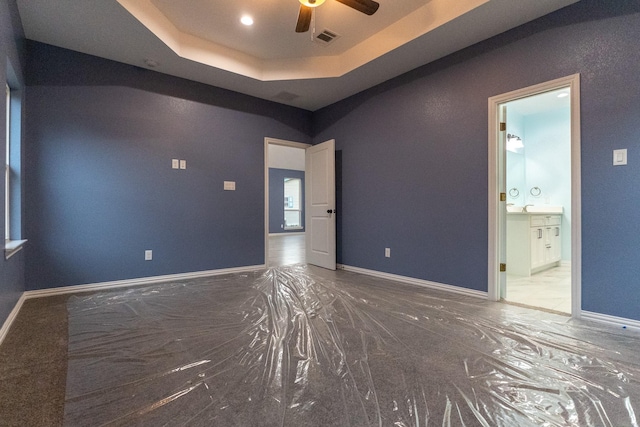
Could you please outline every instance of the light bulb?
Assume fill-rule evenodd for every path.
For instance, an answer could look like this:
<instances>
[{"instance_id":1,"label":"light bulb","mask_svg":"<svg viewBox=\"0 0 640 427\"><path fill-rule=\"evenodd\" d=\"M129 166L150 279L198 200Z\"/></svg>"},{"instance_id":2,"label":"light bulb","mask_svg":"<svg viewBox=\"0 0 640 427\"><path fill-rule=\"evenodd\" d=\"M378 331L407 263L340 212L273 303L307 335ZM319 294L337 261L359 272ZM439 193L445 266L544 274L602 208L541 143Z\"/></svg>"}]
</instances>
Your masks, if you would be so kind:
<instances>
[{"instance_id":1,"label":"light bulb","mask_svg":"<svg viewBox=\"0 0 640 427\"><path fill-rule=\"evenodd\" d=\"M313 8L316 7L317 7L324 3L325 0L299 0L302 5Z\"/></svg>"}]
</instances>

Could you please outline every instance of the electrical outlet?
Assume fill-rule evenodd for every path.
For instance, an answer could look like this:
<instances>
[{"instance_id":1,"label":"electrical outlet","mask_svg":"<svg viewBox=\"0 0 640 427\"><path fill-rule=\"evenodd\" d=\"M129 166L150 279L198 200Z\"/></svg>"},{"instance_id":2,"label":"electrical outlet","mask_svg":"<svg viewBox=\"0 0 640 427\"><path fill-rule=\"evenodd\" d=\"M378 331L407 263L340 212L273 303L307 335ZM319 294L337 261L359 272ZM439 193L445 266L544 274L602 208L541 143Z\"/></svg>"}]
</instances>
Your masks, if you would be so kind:
<instances>
[{"instance_id":1,"label":"electrical outlet","mask_svg":"<svg viewBox=\"0 0 640 427\"><path fill-rule=\"evenodd\" d=\"M385 248L385 257L390 258L390 248Z\"/></svg>"},{"instance_id":2,"label":"electrical outlet","mask_svg":"<svg viewBox=\"0 0 640 427\"><path fill-rule=\"evenodd\" d=\"M181 170L187 169L186 160L180 160L179 163L180 166L179 166Z\"/></svg>"},{"instance_id":3,"label":"electrical outlet","mask_svg":"<svg viewBox=\"0 0 640 427\"><path fill-rule=\"evenodd\" d=\"M172 159L172 169L179 169L179 159Z\"/></svg>"},{"instance_id":4,"label":"electrical outlet","mask_svg":"<svg viewBox=\"0 0 640 427\"><path fill-rule=\"evenodd\" d=\"M148 261L152 260L153 254L152 255L152 250L145 250L145 260Z\"/></svg>"}]
</instances>

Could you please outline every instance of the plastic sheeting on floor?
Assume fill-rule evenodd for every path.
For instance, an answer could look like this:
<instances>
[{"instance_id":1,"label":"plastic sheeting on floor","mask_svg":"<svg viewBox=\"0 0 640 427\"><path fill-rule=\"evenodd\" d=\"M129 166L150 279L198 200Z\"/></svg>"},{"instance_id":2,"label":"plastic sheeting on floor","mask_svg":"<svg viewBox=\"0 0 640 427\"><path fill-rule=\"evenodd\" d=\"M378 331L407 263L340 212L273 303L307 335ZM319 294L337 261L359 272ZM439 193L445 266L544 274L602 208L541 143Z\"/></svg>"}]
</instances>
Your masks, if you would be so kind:
<instances>
[{"instance_id":1,"label":"plastic sheeting on floor","mask_svg":"<svg viewBox=\"0 0 640 427\"><path fill-rule=\"evenodd\" d=\"M331 272L304 266L276 268L249 274L232 275L75 297L69 300L69 362L65 410L65 425L231 426L636 426L640 397L639 372L640 337L633 331L592 328L564 317L463 296L442 293L346 272Z\"/></svg>"}]
</instances>

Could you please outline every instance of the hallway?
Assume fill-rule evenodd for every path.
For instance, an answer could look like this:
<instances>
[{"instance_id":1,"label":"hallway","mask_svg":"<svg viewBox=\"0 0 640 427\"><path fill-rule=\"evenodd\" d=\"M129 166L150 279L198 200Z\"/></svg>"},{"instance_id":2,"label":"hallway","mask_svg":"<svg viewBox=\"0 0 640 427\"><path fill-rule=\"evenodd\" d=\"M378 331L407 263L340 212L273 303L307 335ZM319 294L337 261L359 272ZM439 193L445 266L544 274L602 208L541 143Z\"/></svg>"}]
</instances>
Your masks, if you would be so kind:
<instances>
[{"instance_id":1,"label":"hallway","mask_svg":"<svg viewBox=\"0 0 640 427\"><path fill-rule=\"evenodd\" d=\"M268 267L272 267L296 264L302 264L306 263L305 248L305 234L283 234L279 235L269 235L269 256Z\"/></svg>"}]
</instances>

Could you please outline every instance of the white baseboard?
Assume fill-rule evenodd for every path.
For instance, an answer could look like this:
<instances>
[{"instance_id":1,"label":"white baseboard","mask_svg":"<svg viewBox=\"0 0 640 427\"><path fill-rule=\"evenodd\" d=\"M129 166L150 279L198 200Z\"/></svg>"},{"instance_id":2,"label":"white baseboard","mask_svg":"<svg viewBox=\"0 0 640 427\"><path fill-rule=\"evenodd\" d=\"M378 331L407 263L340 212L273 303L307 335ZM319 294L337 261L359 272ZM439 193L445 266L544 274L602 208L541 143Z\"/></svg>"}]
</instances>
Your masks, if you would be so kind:
<instances>
[{"instance_id":1,"label":"white baseboard","mask_svg":"<svg viewBox=\"0 0 640 427\"><path fill-rule=\"evenodd\" d=\"M455 293L473 297L486 299L489 296L487 292L468 289L450 285L419 279L372 270L356 267L346 265L338 264L337 268L343 270L367 275L410 284L432 289Z\"/></svg>"},{"instance_id":2,"label":"white baseboard","mask_svg":"<svg viewBox=\"0 0 640 427\"><path fill-rule=\"evenodd\" d=\"M636 320L618 317L609 315L586 311L582 310L580 316L581 319L594 321L599 323L603 323L612 326L623 329L635 329L640 330L640 321Z\"/></svg>"},{"instance_id":3,"label":"white baseboard","mask_svg":"<svg viewBox=\"0 0 640 427\"><path fill-rule=\"evenodd\" d=\"M301 232L287 232L273 233L269 233L268 236L270 237L279 236L298 235L303 235L307 234L303 231L299 231Z\"/></svg>"},{"instance_id":4,"label":"white baseboard","mask_svg":"<svg viewBox=\"0 0 640 427\"><path fill-rule=\"evenodd\" d=\"M7 334L13 322L16 318L26 298L23 292L19 299L0 329L0 345L1 345Z\"/></svg>"},{"instance_id":5,"label":"white baseboard","mask_svg":"<svg viewBox=\"0 0 640 427\"><path fill-rule=\"evenodd\" d=\"M67 286L40 290L26 291L25 296L26 299L52 296L73 293L89 292L136 286L153 284L171 281L186 280L227 274L248 272L266 268L265 264L259 265L231 268L177 274L148 277L90 284Z\"/></svg>"}]
</instances>

